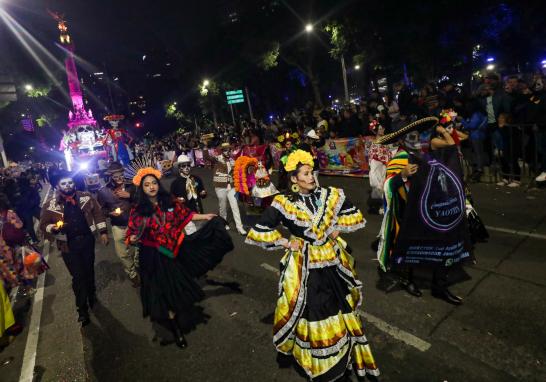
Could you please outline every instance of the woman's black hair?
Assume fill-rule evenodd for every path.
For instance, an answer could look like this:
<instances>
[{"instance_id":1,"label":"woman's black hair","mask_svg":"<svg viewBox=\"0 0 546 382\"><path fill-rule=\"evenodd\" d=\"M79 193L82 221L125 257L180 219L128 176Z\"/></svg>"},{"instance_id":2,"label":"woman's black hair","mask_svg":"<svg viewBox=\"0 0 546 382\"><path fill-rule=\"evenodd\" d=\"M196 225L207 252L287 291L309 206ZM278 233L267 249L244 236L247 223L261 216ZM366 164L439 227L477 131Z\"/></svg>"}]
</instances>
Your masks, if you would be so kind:
<instances>
[{"instance_id":1,"label":"woman's black hair","mask_svg":"<svg viewBox=\"0 0 546 382\"><path fill-rule=\"evenodd\" d=\"M298 174L300 169L305 165L301 162L297 164L296 169L288 173L287 180L287 192L289 200L293 201L297 198L298 194L298 192L294 192L292 189L293 182L292 184L291 178L292 176L297 177Z\"/></svg>"},{"instance_id":2,"label":"woman's black hair","mask_svg":"<svg viewBox=\"0 0 546 382\"><path fill-rule=\"evenodd\" d=\"M142 184L145 178L150 176L156 179L158 183L158 191L157 198L159 206L162 211L166 211L169 209L173 208L174 204L172 195L162 186L158 178L153 175L146 175L141 181L141 185L137 189L135 197L136 210L139 215L149 217L153 215L155 211L154 205L152 203L149 198L144 192Z\"/></svg>"}]
</instances>

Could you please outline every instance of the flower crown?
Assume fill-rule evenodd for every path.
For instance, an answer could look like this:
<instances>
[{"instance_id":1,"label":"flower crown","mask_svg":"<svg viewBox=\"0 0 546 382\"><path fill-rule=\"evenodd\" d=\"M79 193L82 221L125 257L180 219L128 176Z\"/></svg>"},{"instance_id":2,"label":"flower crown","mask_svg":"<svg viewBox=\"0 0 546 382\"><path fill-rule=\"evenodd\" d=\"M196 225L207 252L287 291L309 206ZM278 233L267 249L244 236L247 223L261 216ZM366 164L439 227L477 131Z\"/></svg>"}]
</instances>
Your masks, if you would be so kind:
<instances>
[{"instance_id":1,"label":"flower crown","mask_svg":"<svg viewBox=\"0 0 546 382\"><path fill-rule=\"evenodd\" d=\"M141 183L144 177L151 175L155 176L157 179L161 179L162 174L161 171L151 167L146 167L138 170L136 174L133 178L133 184L138 187Z\"/></svg>"},{"instance_id":2,"label":"flower crown","mask_svg":"<svg viewBox=\"0 0 546 382\"><path fill-rule=\"evenodd\" d=\"M291 133L287 132L283 135L281 135L277 137L278 142L281 143L282 143L286 141L291 141L298 140L299 136L299 134L298 133L294 133L290 134Z\"/></svg>"},{"instance_id":3,"label":"flower crown","mask_svg":"<svg viewBox=\"0 0 546 382\"><path fill-rule=\"evenodd\" d=\"M288 172L295 171L299 163L313 167L314 163L313 157L310 153L303 150L298 149L288 155L287 160L285 166L285 170Z\"/></svg>"},{"instance_id":4,"label":"flower crown","mask_svg":"<svg viewBox=\"0 0 546 382\"><path fill-rule=\"evenodd\" d=\"M442 125L447 125L454 121L457 116L457 113L452 109L445 109L440 112L440 119L439 123Z\"/></svg>"},{"instance_id":5,"label":"flower crown","mask_svg":"<svg viewBox=\"0 0 546 382\"><path fill-rule=\"evenodd\" d=\"M373 119L369 124L369 128L372 132L376 133L380 125L379 121L377 119Z\"/></svg>"}]
</instances>

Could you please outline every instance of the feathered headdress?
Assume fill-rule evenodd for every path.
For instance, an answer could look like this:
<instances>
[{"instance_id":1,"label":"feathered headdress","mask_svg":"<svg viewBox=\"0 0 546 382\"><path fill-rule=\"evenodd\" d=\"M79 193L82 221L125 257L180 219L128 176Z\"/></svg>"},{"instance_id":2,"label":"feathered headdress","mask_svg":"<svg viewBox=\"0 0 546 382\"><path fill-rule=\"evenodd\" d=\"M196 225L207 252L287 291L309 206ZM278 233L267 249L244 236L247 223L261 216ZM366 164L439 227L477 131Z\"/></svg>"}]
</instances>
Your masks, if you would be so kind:
<instances>
[{"instance_id":1,"label":"feathered headdress","mask_svg":"<svg viewBox=\"0 0 546 382\"><path fill-rule=\"evenodd\" d=\"M141 184L143 178L148 175L152 175L159 179L162 177L162 172L157 168L157 164L150 155L143 156L145 157L134 159L125 169L124 177L129 180L137 187Z\"/></svg>"}]
</instances>

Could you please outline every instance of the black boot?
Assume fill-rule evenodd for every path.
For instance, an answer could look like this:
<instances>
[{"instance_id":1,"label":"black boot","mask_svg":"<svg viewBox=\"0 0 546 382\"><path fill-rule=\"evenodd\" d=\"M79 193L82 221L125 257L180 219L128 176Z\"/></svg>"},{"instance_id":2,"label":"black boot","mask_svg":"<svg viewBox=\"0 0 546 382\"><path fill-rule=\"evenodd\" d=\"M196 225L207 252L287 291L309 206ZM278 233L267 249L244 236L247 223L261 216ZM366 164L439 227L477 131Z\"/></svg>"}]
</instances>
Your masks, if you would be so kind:
<instances>
[{"instance_id":1,"label":"black boot","mask_svg":"<svg viewBox=\"0 0 546 382\"><path fill-rule=\"evenodd\" d=\"M183 349L187 347L187 342L180 327L176 318L168 320L170 321L170 323L171 329L174 337L175 343L178 347Z\"/></svg>"},{"instance_id":2,"label":"black boot","mask_svg":"<svg viewBox=\"0 0 546 382\"><path fill-rule=\"evenodd\" d=\"M447 287L446 287L441 288L433 287L431 291L433 297L441 299L453 305L461 305L462 303L462 298L451 293Z\"/></svg>"},{"instance_id":3,"label":"black boot","mask_svg":"<svg viewBox=\"0 0 546 382\"><path fill-rule=\"evenodd\" d=\"M82 323L81 324L81 327L83 327L87 326L90 322L90 318L87 309L78 309L78 322Z\"/></svg>"},{"instance_id":4,"label":"black boot","mask_svg":"<svg viewBox=\"0 0 546 382\"><path fill-rule=\"evenodd\" d=\"M409 267L407 275L407 280L401 280L400 282L403 288L410 294L416 297L421 297L422 293L416 285L413 280L413 269Z\"/></svg>"},{"instance_id":5,"label":"black boot","mask_svg":"<svg viewBox=\"0 0 546 382\"><path fill-rule=\"evenodd\" d=\"M417 287L415 283L411 282L407 282L409 283L404 283L402 284L405 290L410 294L416 297L420 297L423 295L422 294L421 290Z\"/></svg>"}]
</instances>

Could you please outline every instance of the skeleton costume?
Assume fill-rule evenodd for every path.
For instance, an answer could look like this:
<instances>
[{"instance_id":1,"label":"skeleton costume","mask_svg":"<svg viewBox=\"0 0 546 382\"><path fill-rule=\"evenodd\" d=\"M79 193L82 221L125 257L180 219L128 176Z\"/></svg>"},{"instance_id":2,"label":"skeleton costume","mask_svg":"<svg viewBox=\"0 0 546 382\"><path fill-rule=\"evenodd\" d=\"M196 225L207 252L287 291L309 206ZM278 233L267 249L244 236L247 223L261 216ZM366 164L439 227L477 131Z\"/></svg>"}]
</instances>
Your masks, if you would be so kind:
<instances>
[{"instance_id":1,"label":"skeleton costume","mask_svg":"<svg viewBox=\"0 0 546 382\"><path fill-rule=\"evenodd\" d=\"M190 174L191 168L191 159L182 153L178 158L176 167L179 171L180 176L175 179L171 185L170 193L183 203L190 210L199 213L203 213L202 199L207 196L203 183L200 177ZM190 234L196 231L197 227L195 223L190 221L185 228L186 233Z\"/></svg>"},{"instance_id":2,"label":"skeleton costume","mask_svg":"<svg viewBox=\"0 0 546 382\"><path fill-rule=\"evenodd\" d=\"M40 229L45 233L54 236L66 266L72 277L72 286L76 299L76 304L79 315L78 320L84 325L89 322L88 307L92 308L96 300L95 293L95 276L94 272L95 250L95 232L97 231L101 234L107 234L107 225L100 206L93 196L86 192L75 191L75 183L70 174L60 174L52 184L58 184L58 190L55 195L44 203L40 219Z\"/></svg>"}]
</instances>

